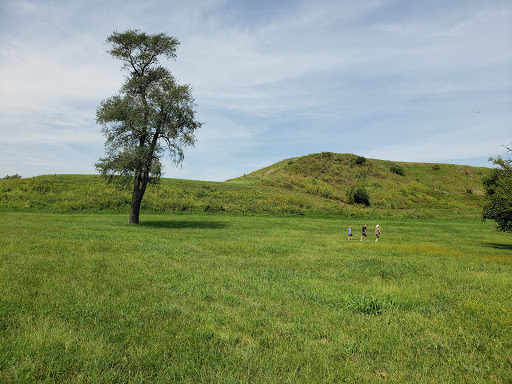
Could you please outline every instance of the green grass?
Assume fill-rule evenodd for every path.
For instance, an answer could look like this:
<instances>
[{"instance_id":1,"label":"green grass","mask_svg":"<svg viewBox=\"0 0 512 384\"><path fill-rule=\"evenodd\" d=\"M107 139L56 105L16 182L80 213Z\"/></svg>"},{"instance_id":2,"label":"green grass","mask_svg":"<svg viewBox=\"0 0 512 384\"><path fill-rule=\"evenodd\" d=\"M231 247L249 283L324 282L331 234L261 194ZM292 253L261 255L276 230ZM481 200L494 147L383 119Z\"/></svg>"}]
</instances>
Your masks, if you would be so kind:
<instances>
[{"instance_id":1,"label":"green grass","mask_svg":"<svg viewBox=\"0 0 512 384\"><path fill-rule=\"evenodd\" d=\"M251 180L266 185L290 190L311 195L321 199L341 202L347 212L354 212L353 206L345 206L350 201L349 192L352 188L364 188L370 195L372 215L385 213L386 216L396 215L398 211L414 217L438 217L440 213L445 215L463 211L467 214L479 215L481 211L480 204L483 194L482 177L490 172L490 168L443 164L393 162L367 158L363 164L357 164L358 156L351 154L338 154L327 152L284 160L235 180Z\"/></svg>"},{"instance_id":2,"label":"green grass","mask_svg":"<svg viewBox=\"0 0 512 384\"><path fill-rule=\"evenodd\" d=\"M447 164L396 163L368 158L363 164L356 164L357 156L348 154L321 153L282 161L246 176L225 182L214 182L168 179L163 179L160 185L149 185L142 202L142 214L161 212L215 212L257 214L312 216L400 217L423 218L445 217L480 218L484 201L482 179L491 169ZM130 212L131 189L119 190L112 185L107 185L100 176L74 175L47 175L26 179L0 180L0 211L46 212L63 213ZM364 190L370 205L354 204L354 191ZM397 167L404 173L400 175L390 170Z\"/></svg>"},{"instance_id":3,"label":"green grass","mask_svg":"<svg viewBox=\"0 0 512 384\"><path fill-rule=\"evenodd\" d=\"M337 383L341 382L396 383L510 383L512 379L512 236L494 231L492 224L475 219L431 219L383 218L378 219L247 216L223 214L143 215L140 226L128 226L126 214L68 214L0 212L0 382L13 383L94 382L155 383ZM359 229L366 220L371 229L378 223L384 232L379 242L359 242ZM347 241L346 230L352 224L357 240Z\"/></svg>"}]
</instances>

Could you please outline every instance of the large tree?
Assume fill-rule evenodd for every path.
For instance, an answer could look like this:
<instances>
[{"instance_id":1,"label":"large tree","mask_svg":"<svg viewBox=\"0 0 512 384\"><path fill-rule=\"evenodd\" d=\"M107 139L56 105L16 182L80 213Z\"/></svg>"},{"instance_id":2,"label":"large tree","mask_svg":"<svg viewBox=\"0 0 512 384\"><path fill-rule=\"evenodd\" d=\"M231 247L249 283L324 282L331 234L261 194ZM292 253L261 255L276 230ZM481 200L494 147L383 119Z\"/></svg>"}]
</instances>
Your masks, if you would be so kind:
<instances>
[{"instance_id":1,"label":"large tree","mask_svg":"<svg viewBox=\"0 0 512 384\"><path fill-rule=\"evenodd\" d=\"M169 70L159 64L159 57L175 59L178 40L163 33L150 35L138 30L129 30L122 33L115 32L106 39L111 48L108 52L115 58L124 62L123 67L128 73L119 94L102 101L97 110L97 123L102 126L102 131L106 138L106 157L102 158L95 164L100 173L110 181L121 180L128 181L133 187L129 223L138 224L141 204L148 183L157 182L161 175L162 165L160 160L166 152L177 165L181 163L184 157L183 150L184 146L193 146L195 142L194 131L202 126L195 120L194 99L189 85L179 85Z\"/></svg>"},{"instance_id":2,"label":"large tree","mask_svg":"<svg viewBox=\"0 0 512 384\"><path fill-rule=\"evenodd\" d=\"M483 180L486 194L486 200L483 211L483 219L491 219L495 221L498 230L512 232L512 160L499 157L490 160L499 167L493 169L490 175ZM508 152L512 152L512 148L507 148Z\"/></svg>"}]
</instances>

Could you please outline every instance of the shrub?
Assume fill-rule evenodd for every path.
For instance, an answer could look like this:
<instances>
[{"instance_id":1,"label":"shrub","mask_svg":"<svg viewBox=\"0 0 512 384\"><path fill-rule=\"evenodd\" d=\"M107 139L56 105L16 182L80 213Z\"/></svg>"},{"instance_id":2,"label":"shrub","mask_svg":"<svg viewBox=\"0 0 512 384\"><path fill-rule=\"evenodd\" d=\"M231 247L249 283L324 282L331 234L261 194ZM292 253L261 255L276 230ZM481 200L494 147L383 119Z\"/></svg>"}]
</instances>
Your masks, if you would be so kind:
<instances>
[{"instance_id":1,"label":"shrub","mask_svg":"<svg viewBox=\"0 0 512 384\"><path fill-rule=\"evenodd\" d=\"M358 204L364 204L365 206L369 206L370 204L370 198L368 193L364 187L359 187L355 188L353 186L349 191L349 202L353 204L353 203Z\"/></svg>"},{"instance_id":2,"label":"shrub","mask_svg":"<svg viewBox=\"0 0 512 384\"><path fill-rule=\"evenodd\" d=\"M438 164L434 164L432 167L432 170L436 171L440 170L440 166Z\"/></svg>"},{"instance_id":3,"label":"shrub","mask_svg":"<svg viewBox=\"0 0 512 384\"><path fill-rule=\"evenodd\" d=\"M7 175L2 179L7 180L16 179L20 179L23 177L17 174L15 174L10 176L8 175Z\"/></svg>"},{"instance_id":4,"label":"shrub","mask_svg":"<svg viewBox=\"0 0 512 384\"><path fill-rule=\"evenodd\" d=\"M355 161L356 165L361 165L365 164L366 160L367 159L363 156L358 156L360 157L357 157Z\"/></svg>"},{"instance_id":5,"label":"shrub","mask_svg":"<svg viewBox=\"0 0 512 384\"><path fill-rule=\"evenodd\" d=\"M403 168L399 165L393 164L390 168L390 170L391 172L401 176L405 176L405 172Z\"/></svg>"}]
</instances>

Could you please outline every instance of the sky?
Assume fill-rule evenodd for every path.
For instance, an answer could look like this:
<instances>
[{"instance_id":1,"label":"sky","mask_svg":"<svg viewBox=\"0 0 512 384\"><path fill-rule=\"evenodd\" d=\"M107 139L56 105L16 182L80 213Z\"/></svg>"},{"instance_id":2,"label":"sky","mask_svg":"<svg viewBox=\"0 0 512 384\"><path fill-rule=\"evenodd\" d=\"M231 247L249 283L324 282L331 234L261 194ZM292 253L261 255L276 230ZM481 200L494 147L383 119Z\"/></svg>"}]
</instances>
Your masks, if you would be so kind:
<instances>
[{"instance_id":1,"label":"sky","mask_svg":"<svg viewBox=\"0 0 512 384\"><path fill-rule=\"evenodd\" d=\"M357 1L339 0L187 0L0 0L0 177L16 174L26 177L48 174L96 174L94 163L105 154L105 139L96 120L96 109L102 101L118 93L125 79L121 62L109 56L106 38L114 32L138 29L150 34L163 32L180 40L176 60L160 60L180 82L191 85L196 104L196 119L203 122L194 147L186 147L184 163L178 168L164 156L164 177L214 181L223 181L244 175L288 158L322 152L351 153L368 158L406 162L448 163L490 167L489 157L508 155L505 147L512 144L512 2L508 0L361 0Z\"/></svg>"}]
</instances>

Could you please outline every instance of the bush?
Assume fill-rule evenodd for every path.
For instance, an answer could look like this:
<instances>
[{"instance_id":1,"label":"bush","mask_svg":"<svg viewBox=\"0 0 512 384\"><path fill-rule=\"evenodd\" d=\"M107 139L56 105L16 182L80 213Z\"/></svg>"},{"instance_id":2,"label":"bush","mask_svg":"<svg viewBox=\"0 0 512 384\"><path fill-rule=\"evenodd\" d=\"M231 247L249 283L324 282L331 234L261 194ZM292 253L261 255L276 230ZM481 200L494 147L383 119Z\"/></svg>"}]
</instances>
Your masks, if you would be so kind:
<instances>
[{"instance_id":1,"label":"bush","mask_svg":"<svg viewBox=\"0 0 512 384\"><path fill-rule=\"evenodd\" d=\"M403 168L399 165L393 164L390 168L390 170L391 172L401 176L405 176L405 172Z\"/></svg>"},{"instance_id":2,"label":"bush","mask_svg":"<svg viewBox=\"0 0 512 384\"><path fill-rule=\"evenodd\" d=\"M355 161L356 165L361 165L365 164L366 160L367 159L363 156L359 156Z\"/></svg>"},{"instance_id":3,"label":"bush","mask_svg":"<svg viewBox=\"0 0 512 384\"><path fill-rule=\"evenodd\" d=\"M365 188L361 187L356 188L352 187L349 191L349 199L350 203L354 204L364 204L365 206L369 206L370 204L370 198L368 193Z\"/></svg>"},{"instance_id":4,"label":"bush","mask_svg":"<svg viewBox=\"0 0 512 384\"><path fill-rule=\"evenodd\" d=\"M11 176L8 175L3 178L5 180L17 179L21 179L23 177L17 174L15 174Z\"/></svg>"}]
</instances>

